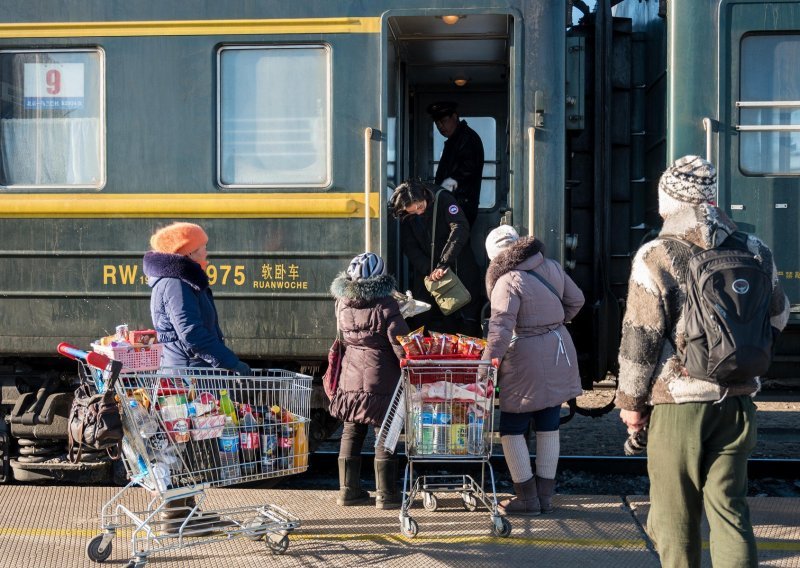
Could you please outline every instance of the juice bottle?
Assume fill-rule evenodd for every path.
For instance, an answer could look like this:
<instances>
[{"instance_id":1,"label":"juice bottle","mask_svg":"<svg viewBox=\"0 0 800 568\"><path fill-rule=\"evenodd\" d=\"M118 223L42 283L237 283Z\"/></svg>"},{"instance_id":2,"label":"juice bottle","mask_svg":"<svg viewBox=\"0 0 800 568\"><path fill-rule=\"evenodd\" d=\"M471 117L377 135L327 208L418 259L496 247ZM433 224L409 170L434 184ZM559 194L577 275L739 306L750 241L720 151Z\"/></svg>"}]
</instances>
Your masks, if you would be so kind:
<instances>
[{"instance_id":1,"label":"juice bottle","mask_svg":"<svg viewBox=\"0 0 800 568\"><path fill-rule=\"evenodd\" d=\"M219 391L220 397L219 407L220 413L230 417L234 426L238 426L239 422L235 406L226 389L222 389Z\"/></svg>"},{"instance_id":2,"label":"juice bottle","mask_svg":"<svg viewBox=\"0 0 800 568\"><path fill-rule=\"evenodd\" d=\"M450 432L449 453L459 455L463 455L467 453L467 403L454 403L452 409L452 422Z\"/></svg>"}]
</instances>

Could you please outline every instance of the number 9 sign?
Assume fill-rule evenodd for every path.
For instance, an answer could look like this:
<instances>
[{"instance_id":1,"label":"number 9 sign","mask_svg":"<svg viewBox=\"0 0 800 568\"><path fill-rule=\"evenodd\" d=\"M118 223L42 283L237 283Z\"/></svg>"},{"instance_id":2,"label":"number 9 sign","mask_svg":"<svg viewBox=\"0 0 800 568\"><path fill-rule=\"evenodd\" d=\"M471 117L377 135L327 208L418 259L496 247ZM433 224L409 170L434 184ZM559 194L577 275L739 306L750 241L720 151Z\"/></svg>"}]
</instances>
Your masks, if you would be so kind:
<instances>
[{"instance_id":1,"label":"number 9 sign","mask_svg":"<svg viewBox=\"0 0 800 568\"><path fill-rule=\"evenodd\" d=\"M84 104L84 63L25 63L24 68L24 99L25 109L72 110L82 108Z\"/></svg>"}]
</instances>

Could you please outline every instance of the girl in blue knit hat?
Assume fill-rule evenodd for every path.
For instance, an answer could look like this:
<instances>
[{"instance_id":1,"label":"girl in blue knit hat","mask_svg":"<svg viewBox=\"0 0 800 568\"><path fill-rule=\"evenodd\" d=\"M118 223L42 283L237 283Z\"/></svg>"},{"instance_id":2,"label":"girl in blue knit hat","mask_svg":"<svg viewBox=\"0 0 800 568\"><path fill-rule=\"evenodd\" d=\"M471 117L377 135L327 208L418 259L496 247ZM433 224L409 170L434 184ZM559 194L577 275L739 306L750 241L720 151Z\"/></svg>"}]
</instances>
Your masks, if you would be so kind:
<instances>
[{"instance_id":1,"label":"girl in blue knit hat","mask_svg":"<svg viewBox=\"0 0 800 568\"><path fill-rule=\"evenodd\" d=\"M405 355L396 336L409 334L409 329L392 294L396 287L395 279L387 273L384 261L380 256L367 252L354 257L346 269L336 277L330 288L335 299L337 327L345 348L338 385L329 407L330 414L344 422L338 463L339 467L340 489L336 502L343 506L362 504L370 498L360 485L361 453L368 427L372 425L376 434L388 409L400 375L399 361ZM380 509L399 508L400 498L397 486L397 458L378 446L375 450L376 507Z\"/></svg>"}]
</instances>

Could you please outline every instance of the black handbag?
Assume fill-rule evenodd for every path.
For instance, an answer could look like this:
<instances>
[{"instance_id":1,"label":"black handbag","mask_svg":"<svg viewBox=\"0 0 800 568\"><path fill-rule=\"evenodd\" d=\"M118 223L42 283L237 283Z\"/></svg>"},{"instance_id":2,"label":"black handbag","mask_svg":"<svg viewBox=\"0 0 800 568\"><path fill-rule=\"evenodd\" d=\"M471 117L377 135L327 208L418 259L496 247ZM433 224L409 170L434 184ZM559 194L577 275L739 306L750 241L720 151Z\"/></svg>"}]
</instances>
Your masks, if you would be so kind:
<instances>
[{"instance_id":1,"label":"black handbag","mask_svg":"<svg viewBox=\"0 0 800 568\"><path fill-rule=\"evenodd\" d=\"M119 445L123 438L123 430L120 412L113 389L109 388L103 394L98 394L92 385L83 384L75 391L68 421L68 457L71 462L77 463L80 459L83 448L89 448L93 450L107 450L111 458L119 457Z\"/></svg>"}]
</instances>

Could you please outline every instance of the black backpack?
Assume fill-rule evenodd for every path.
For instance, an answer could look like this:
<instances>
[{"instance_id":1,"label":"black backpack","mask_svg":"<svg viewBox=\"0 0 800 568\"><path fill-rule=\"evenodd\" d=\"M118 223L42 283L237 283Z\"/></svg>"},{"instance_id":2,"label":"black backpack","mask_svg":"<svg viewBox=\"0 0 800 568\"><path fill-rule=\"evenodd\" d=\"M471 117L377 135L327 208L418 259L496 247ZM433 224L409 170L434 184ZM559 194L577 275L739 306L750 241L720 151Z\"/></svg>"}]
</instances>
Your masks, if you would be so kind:
<instances>
[{"instance_id":1,"label":"black backpack","mask_svg":"<svg viewBox=\"0 0 800 568\"><path fill-rule=\"evenodd\" d=\"M691 248L693 254L689 259L686 274L686 302L683 309L686 346L677 352L682 364L690 376L714 382L724 386L744 381L766 373L771 363L775 337L770 322L769 310L772 294L771 272L764 268L761 258L750 252L747 246L748 234L736 232L726 238L718 247L703 249L687 241L672 237L663 237L682 243Z\"/></svg>"}]
</instances>

